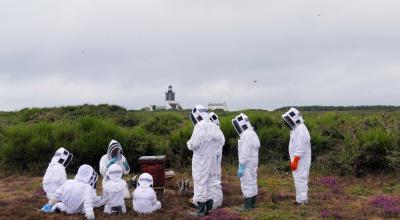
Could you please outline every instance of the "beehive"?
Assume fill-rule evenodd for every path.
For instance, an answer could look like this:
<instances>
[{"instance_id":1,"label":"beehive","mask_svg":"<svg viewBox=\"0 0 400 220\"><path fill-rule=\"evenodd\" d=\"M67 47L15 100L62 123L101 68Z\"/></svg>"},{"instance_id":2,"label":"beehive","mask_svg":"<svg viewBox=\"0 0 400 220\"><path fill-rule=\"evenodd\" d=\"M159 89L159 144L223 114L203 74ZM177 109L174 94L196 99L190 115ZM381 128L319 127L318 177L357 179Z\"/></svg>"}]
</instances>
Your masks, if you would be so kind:
<instances>
[{"instance_id":1,"label":"beehive","mask_svg":"<svg viewBox=\"0 0 400 220\"><path fill-rule=\"evenodd\" d=\"M154 188L162 188L164 187L165 179L165 166L166 158L165 154L160 156L144 156L140 157L138 161L140 168L141 173L148 173L152 175L154 183Z\"/></svg>"}]
</instances>

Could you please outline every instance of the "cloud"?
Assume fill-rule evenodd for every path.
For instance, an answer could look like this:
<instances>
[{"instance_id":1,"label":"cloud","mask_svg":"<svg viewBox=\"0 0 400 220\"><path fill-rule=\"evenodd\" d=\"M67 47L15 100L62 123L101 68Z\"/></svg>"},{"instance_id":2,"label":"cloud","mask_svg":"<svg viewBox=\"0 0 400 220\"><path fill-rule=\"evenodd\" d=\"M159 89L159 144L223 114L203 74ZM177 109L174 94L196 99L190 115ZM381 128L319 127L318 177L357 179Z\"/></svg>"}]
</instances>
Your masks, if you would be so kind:
<instances>
[{"instance_id":1,"label":"cloud","mask_svg":"<svg viewBox=\"0 0 400 220\"><path fill-rule=\"evenodd\" d=\"M0 3L0 49L0 110L12 110L35 106L52 106L91 103L107 103L121 105L131 109L137 109L150 104L163 104L164 92L170 83L175 87L177 98L185 108L190 108L198 103L207 104L211 101L226 101L231 109L258 108L272 109L288 105L356 105L383 104L400 105L398 88L400 48L399 37L400 4L396 1L344 1L324 2L313 0L299 2L287 1L182 1L134 1L102 2L94 1L38 1L32 2L4 1Z\"/></svg>"}]
</instances>

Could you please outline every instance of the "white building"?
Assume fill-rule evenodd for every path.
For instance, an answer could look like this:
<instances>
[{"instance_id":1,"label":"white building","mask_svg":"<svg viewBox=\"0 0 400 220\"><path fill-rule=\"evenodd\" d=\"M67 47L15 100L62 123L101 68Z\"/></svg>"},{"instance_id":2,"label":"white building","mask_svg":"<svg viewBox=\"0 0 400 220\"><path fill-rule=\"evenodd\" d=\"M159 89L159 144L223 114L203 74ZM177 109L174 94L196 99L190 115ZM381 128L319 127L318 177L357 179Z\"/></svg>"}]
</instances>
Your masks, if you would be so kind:
<instances>
[{"instance_id":1,"label":"white building","mask_svg":"<svg viewBox=\"0 0 400 220\"><path fill-rule=\"evenodd\" d=\"M208 105L208 110L210 111L221 110L225 111L229 111L228 107L226 103L227 102L219 103L211 103L211 101Z\"/></svg>"}]
</instances>

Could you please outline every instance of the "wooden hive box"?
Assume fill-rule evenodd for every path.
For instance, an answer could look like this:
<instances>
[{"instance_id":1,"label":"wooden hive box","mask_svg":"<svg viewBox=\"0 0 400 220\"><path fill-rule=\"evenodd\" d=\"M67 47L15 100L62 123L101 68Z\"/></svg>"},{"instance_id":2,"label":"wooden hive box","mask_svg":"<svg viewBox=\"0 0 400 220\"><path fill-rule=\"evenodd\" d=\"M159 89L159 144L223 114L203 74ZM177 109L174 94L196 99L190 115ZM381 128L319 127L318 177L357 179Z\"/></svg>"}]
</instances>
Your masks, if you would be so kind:
<instances>
[{"instance_id":1,"label":"wooden hive box","mask_svg":"<svg viewBox=\"0 0 400 220\"><path fill-rule=\"evenodd\" d=\"M166 158L165 154L160 156L143 156L139 158L138 163L139 164L141 173L148 173L152 175L154 183L154 188L163 188L165 184L165 168Z\"/></svg>"}]
</instances>

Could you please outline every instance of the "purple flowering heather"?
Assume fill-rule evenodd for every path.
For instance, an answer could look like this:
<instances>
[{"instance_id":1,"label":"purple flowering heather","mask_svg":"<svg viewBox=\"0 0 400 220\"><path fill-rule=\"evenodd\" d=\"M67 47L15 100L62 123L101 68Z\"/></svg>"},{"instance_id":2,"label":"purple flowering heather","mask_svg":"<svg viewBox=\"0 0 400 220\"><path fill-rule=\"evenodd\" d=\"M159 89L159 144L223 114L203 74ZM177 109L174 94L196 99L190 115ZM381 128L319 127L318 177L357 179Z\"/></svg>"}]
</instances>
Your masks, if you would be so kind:
<instances>
[{"instance_id":1,"label":"purple flowering heather","mask_svg":"<svg viewBox=\"0 0 400 220\"><path fill-rule=\"evenodd\" d=\"M339 193L340 191L340 187L336 178L335 177L327 176L325 177L321 177L319 180L320 184L323 185L328 188L334 193Z\"/></svg>"},{"instance_id":2,"label":"purple flowering heather","mask_svg":"<svg viewBox=\"0 0 400 220\"><path fill-rule=\"evenodd\" d=\"M241 217L239 213L233 212L230 211L226 209L221 208L219 209L213 210L211 214L207 216L200 218L202 220L238 220L247 219L242 217ZM186 216L186 220L190 220L199 219L199 218L191 216Z\"/></svg>"},{"instance_id":3,"label":"purple flowering heather","mask_svg":"<svg viewBox=\"0 0 400 220\"><path fill-rule=\"evenodd\" d=\"M332 211L328 210L324 209L326 210L322 210L320 213L320 217L323 218L330 218L341 219L342 217L338 211L336 210Z\"/></svg>"},{"instance_id":4,"label":"purple flowering heather","mask_svg":"<svg viewBox=\"0 0 400 220\"><path fill-rule=\"evenodd\" d=\"M382 209L385 215L392 216L396 216L400 215L400 196L386 196L380 195L375 197L370 200L370 205L375 208Z\"/></svg>"}]
</instances>

